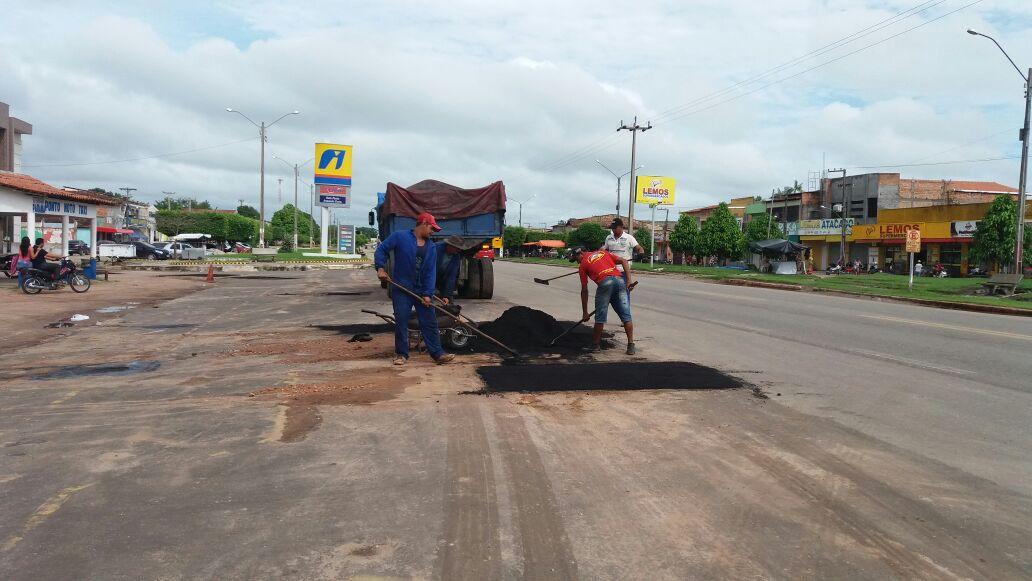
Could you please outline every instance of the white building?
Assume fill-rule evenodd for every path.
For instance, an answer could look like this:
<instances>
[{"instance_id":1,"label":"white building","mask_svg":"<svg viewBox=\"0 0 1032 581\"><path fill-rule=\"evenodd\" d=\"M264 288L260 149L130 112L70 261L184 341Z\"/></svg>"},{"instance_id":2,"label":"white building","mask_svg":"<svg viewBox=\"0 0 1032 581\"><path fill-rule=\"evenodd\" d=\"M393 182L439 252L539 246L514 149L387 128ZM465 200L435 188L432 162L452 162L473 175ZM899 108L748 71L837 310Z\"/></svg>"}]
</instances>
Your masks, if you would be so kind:
<instances>
[{"instance_id":1,"label":"white building","mask_svg":"<svg viewBox=\"0 0 1032 581\"><path fill-rule=\"evenodd\" d=\"M68 240L76 238L88 243L92 256L96 257L97 247L97 214L100 207L120 206L120 201L105 195L81 191L65 191L24 174L0 171L0 251L10 253L16 251L23 236L27 236L34 242L36 238L43 237L49 249L64 256L68 255Z\"/></svg>"}]
</instances>

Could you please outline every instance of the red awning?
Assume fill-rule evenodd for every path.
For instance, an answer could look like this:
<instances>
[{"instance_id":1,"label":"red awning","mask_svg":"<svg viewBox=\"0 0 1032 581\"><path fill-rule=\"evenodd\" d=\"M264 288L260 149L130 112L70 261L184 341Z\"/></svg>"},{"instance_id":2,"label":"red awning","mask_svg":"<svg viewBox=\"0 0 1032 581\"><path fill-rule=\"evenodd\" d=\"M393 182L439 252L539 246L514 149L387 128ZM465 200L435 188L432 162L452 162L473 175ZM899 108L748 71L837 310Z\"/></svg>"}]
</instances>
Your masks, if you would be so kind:
<instances>
[{"instance_id":1,"label":"red awning","mask_svg":"<svg viewBox=\"0 0 1032 581\"><path fill-rule=\"evenodd\" d=\"M125 229L121 229L112 227L102 226L97 226L97 232L101 233L124 234L132 234L135 232L133 230Z\"/></svg>"}]
</instances>

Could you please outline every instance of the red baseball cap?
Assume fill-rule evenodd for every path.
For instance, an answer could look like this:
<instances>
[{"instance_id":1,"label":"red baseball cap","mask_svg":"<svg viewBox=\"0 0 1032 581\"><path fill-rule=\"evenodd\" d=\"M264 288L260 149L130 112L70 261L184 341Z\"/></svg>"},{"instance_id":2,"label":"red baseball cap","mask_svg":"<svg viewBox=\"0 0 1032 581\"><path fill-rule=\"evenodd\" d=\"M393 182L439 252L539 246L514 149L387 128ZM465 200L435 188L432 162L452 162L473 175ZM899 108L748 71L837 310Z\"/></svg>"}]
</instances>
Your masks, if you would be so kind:
<instances>
[{"instance_id":1,"label":"red baseball cap","mask_svg":"<svg viewBox=\"0 0 1032 581\"><path fill-rule=\"evenodd\" d=\"M427 212L423 212L417 217L416 222L417 225L428 224L430 225L433 231L439 231L442 229L438 225L433 215Z\"/></svg>"}]
</instances>

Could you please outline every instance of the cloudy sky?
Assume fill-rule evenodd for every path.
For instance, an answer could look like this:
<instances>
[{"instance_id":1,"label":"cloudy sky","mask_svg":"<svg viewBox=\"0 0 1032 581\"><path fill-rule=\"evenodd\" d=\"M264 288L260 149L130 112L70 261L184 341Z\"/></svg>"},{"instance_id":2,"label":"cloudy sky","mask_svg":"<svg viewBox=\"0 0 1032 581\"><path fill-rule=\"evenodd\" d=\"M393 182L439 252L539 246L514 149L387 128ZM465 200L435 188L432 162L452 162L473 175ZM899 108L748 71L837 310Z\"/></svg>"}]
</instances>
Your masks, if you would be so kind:
<instances>
[{"instance_id":1,"label":"cloudy sky","mask_svg":"<svg viewBox=\"0 0 1032 581\"><path fill-rule=\"evenodd\" d=\"M532 225L613 210L616 182L594 159L622 174L630 168L630 135L615 131L621 120L653 121L654 128L639 137L638 159L647 173L677 178L677 208L687 209L808 179L823 167L846 167L851 174L895 170L908 177L986 179L1016 185L1023 97L1022 79L989 40L964 34L968 27L995 36L1021 66L1032 66L1032 3L1027 0L696 0L635 2L492 0L339 2L245 1L172 2L0 0L5 25L0 40L0 99L35 128L24 144L24 171L58 186L138 187L137 198L156 201L165 190L209 200L221 207L258 202L258 131L226 106L269 122L296 108L303 114L286 118L268 132L267 201L278 207L277 178L283 178L283 202L293 195L292 172L270 154L301 163L310 159L314 141L354 144L354 208L342 213L346 221L360 221L388 180L405 186L428 177L470 188L503 179L511 199L525 200L523 221ZM517 206L510 202L509 223L515 223ZM310 182L311 164L301 175Z\"/></svg>"}]
</instances>

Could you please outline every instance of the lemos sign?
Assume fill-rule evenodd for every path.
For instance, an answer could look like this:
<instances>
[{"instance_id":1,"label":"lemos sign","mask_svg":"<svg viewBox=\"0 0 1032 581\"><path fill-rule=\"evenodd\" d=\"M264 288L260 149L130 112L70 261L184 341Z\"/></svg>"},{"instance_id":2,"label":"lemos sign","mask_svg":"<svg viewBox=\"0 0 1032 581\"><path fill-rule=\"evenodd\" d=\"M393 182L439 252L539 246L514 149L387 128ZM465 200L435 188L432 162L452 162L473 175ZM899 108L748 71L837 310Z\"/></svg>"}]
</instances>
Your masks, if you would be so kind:
<instances>
[{"instance_id":1,"label":"lemos sign","mask_svg":"<svg viewBox=\"0 0 1032 581\"><path fill-rule=\"evenodd\" d=\"M314 184L318 190L318 197L317 204L325 207L346 208L350 207L350 192L352 181L352 159L353 147L349 145L322 143L315 143L315 155Z\"/></svg>"},{"instance_id":2,"label":"lemos sign","mask_svg":"<svg viewBox=\"0 0 1032 581\"><path fill-rule=\"evenodd\" d=\"M674 178L663 176L636 176L635 198L635 202L650 205L670 205L674 204L675 194L675 182Z\"/></svg>"}]
</instances>

